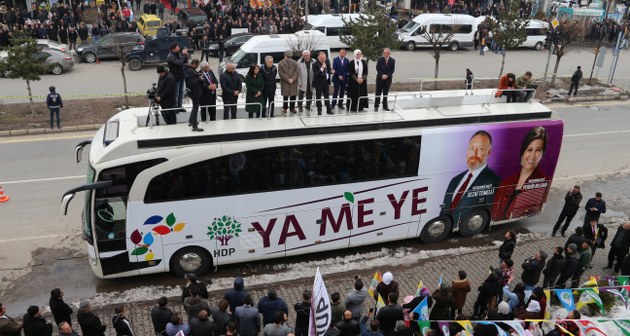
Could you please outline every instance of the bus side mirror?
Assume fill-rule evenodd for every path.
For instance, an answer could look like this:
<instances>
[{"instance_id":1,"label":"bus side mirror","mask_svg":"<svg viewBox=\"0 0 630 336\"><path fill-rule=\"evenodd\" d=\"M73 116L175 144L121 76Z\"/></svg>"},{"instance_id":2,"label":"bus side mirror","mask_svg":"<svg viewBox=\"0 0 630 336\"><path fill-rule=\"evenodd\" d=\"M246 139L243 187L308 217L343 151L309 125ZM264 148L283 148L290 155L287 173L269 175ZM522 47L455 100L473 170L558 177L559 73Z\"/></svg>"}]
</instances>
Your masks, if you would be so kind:
<instances>
[{"instance_id":1,"label":"bus side mirror","mask_svg":"<svg viewBox=\"0 0 630 336\"><path fill-rule=\"evenodd\" d=\"M82 158L83 148L88 145L91 144L91 140L87 140L80 143L75 147L75 158L77 163L81 163L80 162Z\"/></svg>"},{"instance_id":2,"label":"bus side mirror","mask_svg":"<svg viewBox=\"0 0 630 336\"><path fill-rule=\"evenodd\" d=\"M62 198L62 204L63 214L64 216L68 214L67 213L68 207L72 199L74 198L75 194L76 193L70 192L65 194L64 195Z\"/></svg>"}]
</instances>

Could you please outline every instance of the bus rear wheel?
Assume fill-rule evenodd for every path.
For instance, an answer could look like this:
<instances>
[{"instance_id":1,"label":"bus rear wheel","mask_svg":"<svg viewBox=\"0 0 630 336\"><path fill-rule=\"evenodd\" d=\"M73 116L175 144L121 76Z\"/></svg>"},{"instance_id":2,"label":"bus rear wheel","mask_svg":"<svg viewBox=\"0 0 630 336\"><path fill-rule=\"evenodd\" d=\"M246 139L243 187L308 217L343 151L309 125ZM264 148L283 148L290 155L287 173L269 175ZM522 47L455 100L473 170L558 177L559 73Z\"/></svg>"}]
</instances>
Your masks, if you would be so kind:
<instances>
[{"instance_id":1,"label":"bus rear wheel","mask_svg":"<svg viewBox=\"0 0 630 336\"><path fill-rule=\"evenodd\" d=\"M487 211L480 209L476 209L471 211L461 220L459 227L459 231L462 236L467 237L473 236L479 234L485 229L489 222L489 215Z\"/></svg>"},{"instance_id":2,"label":"bus rear wheel","mask_svg":"<svg viewBox=\"0 0 630 336\"><path fill-rule=\"evenodd\" d=\"M425 243L434 243L439 242L443 240L448 236L452 229L452 222L450 218L446 216L440 216L429 221L423 228L420 234L421 240Z\"/></svg>"},{"instance_id":3,"label":"bus rear wheel","mask_svg":"<svg viewBox=\"0 0 630 336\"><path fill-rule=\"evenodd\" d=\"M171 271L176 275L181 277L188 273L192 273L199 275L206 273L210 268L213 261L209 252L199 247L188 247L179 250L171 257L170 266Z\"/></svg>"}]
</instances>

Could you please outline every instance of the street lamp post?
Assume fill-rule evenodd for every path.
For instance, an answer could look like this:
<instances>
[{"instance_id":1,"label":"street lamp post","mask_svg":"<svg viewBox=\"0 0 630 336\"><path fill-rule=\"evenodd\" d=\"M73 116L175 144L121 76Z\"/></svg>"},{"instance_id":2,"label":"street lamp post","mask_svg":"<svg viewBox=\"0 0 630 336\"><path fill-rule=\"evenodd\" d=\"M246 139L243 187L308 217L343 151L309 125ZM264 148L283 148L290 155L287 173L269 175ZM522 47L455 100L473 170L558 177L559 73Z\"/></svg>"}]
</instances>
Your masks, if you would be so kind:
<instances>
[{"instance_id":1,"label":"street lamp post","mask_svg":"<svg viewBox=\"0 0 630 336\"><path fill-rule=\"evenodd\" d=\"M602 34L599 39L597 47L595 50L595 55L591 70L590 75L588 82L588 85L591 85L594 69L599 53L604 36ZM603 23L604 25L605 23L608 15L610 3L610 0L609 0L605 2L606 9L605 7L605 13Z\"/></svg>"}]
</instances>

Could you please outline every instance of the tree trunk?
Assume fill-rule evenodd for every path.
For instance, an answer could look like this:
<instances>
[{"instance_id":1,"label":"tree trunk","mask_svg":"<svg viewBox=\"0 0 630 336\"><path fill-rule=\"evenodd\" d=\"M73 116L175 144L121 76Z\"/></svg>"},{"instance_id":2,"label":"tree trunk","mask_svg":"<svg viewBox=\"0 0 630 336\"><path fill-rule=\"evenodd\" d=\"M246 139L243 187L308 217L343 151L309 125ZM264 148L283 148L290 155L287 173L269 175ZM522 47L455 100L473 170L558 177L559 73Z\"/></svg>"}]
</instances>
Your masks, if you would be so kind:
<instances>
[{"instance_id":1,"label":"tree trunk","mask_svg":"<svg viewBox=\"0 0 630 336\"><path fill-rule=\"evenodd\" d=\"M127 109L130 106L128 97L127 92L128 94L127 87L125 71L125 62L120 62L122 63L121 68L121 72L123 80L124 90L125 98L125 102Z\"/></svg>"},{"instance_id":2,"label":"tree trunk","mask_svg":"<svg viewBox=\"0 0 630 336\"><path fill-rule=\"evenodd\" d=\"M500 71L498 78L501 78L502 74L504 70L505 61L506 55L505 48L503 51L501 66Z\"/></svg>"},{"instance_id":3,"label":"tree trunk","mask_svg":"<svg viewBox=\"0 0 630 336\"><path fill-rule=\"evenodd\" d=\"M553 87L555 82L556 76L562 56L557 56L553 72L550 84L550 87Z\"/></svg>"},{"instance_id":4,"label":"tree trunk","mask_svg":"<svg viewBox=\"0 0 630 336\"><path fill-rule=\"evenodd\" d=\"M29 80L26 80L27 87L29 98L30 105L31 109L31 116L35 116L36 115L35 108L33 100L32 93Z\"/></svg>"}]
</instances>

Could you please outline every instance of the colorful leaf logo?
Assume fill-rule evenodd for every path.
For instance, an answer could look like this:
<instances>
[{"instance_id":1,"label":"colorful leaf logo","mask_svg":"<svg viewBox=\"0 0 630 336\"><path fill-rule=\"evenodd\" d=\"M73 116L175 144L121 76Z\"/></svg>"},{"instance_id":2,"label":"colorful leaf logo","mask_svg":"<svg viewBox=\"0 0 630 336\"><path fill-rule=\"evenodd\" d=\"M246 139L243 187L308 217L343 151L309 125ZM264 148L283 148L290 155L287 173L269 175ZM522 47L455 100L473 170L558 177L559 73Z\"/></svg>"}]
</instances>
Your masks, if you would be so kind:
<instances>
[{"instance_id":1,"label":"colorful leaf logo","mask_svg":"<svg viewBox=\"0 0 630 336\"><path fill-rule=\"evenodd\" d=\"M165 235L170 233L171 232L171 228L167 226L163 225L158 225L160 226L157 226L152 229L153 231L154 232L160 235Z\"/></svg>"},{"instance_id":2,"label":"colorful leaf logo","mask_svg":"<svg viewBox=\"0 0 630 336\"><path fill-rule=\"evenodd\" d=\"M131 242L136 246L131 252L131 255L139 256L144 255L144 260L149 261L155 259L155 253L148 248L155 242L155 235L166 235L172 232L179 232L183 230L186 224L184 223L176 223L176 216L172 212L165 217L158 215L153 215L146 219L143 225L151 225L160 224L152 228L145 234L137 229L133 231L130 237ZM161 224L164 221L166 225Z\"/></svg>"},{"instance_id":3,"label":"colorful leaf logo","mask_svg":"<svg viewBox=\"0 0 630 336\"><path fill-rule=\"evenodd\" d=\"M167 216L166 220L166 224L170 227L174 225L172 224L175 224L176 219L173 213L171 213Z\"/></svg>"},{"instance_id":4,"label":"colorful leaf logo","mask_svg":"<svg viewBox=\"0 0 630 336\"><path fill-rule=\"evenodd\" d=\"M133 231L130 237L130 239L134 245L136 245L140 243L142 239L142 235L137 229Z\"/></svg>"},{"instance_id":5,"label":"colorful leaf logo","mask_svg":"<svg viewBox=\"0 0 630 336\"><path fill-rule=\"evenodd\" d=\"M144 225L152 225L160 223L163 219L164 218L158 215L155 215L150 217L145 221Z\"/></svg>"},{"instance_id":6,"label":"colorful leaf logo","mask_svg":"<svg viewBox=\"0 0 630 336\"><path fill-rule=\"evenodd\" d=\"M355 199L354 194L350 192L344 192L344 194L343 195L346 200L351 203L354 203Z\"/></svg>"}]
</instances>

